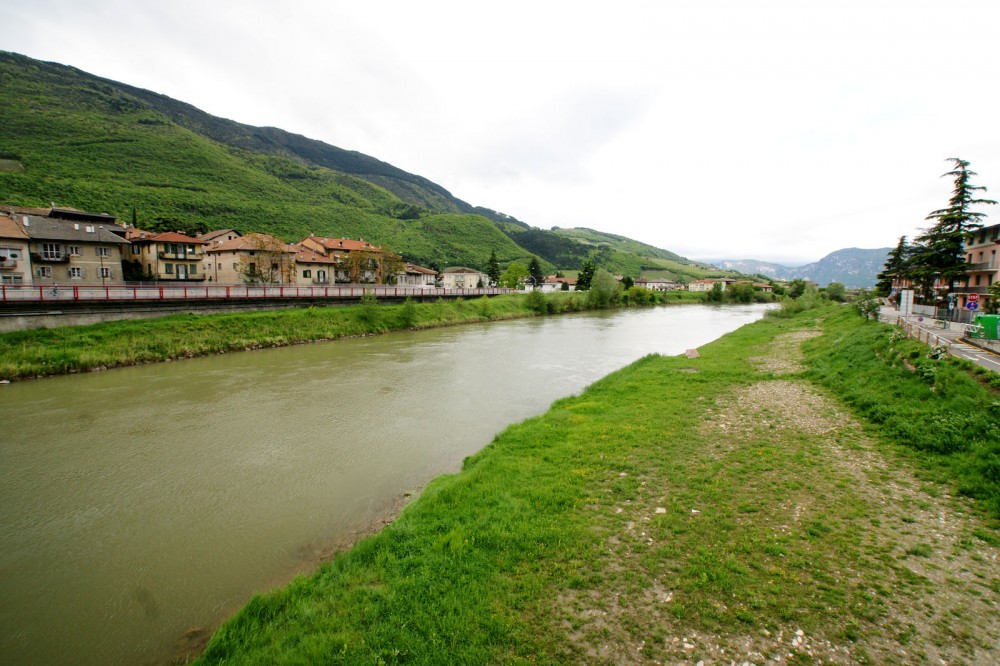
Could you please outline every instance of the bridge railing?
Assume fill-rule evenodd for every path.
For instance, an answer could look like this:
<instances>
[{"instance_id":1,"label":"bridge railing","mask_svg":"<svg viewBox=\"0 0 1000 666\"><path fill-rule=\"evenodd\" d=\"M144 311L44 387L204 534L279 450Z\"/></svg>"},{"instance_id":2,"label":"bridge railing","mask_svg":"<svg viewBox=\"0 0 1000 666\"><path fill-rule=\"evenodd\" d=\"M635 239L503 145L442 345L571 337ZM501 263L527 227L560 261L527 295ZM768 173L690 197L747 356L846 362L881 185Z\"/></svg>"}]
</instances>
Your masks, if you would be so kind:
<instances>
[{"instance_id":1,"label":"bridge railing","mask_svg":"<svg viewBox=\"0 0 1000 666\"><path fill-rule=\"evenodd\" d=\"M346 285L324 286L264 285L98 285L0 285L0 301L7 304L49 302L74 302L205 300L284 299L357 299L369 292L377 298L404 298L408 296L423 298L444 297L470 297L499 295L515 292L510 289L494 287L490 288L450 289L400 285Z\"/></svg>"}]
</instances>

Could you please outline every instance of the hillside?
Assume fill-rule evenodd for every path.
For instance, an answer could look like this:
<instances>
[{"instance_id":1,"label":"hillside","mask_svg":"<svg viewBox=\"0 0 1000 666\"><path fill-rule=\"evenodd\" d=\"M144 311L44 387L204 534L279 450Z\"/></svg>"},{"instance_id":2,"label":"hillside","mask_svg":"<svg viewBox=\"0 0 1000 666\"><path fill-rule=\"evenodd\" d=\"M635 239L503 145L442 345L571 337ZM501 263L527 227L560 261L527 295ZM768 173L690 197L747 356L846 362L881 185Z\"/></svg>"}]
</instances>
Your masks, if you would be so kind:
<instances>
[{"instance_id":1,"label":"hillside","mask_svg":"<svg viewBox=\"0 0 1000 666\"><path fill-rule=\"evenodd\" d=\"M68 66L42 62L15 53L0 53L0 201L13 205L43 206L51 203L113 214L146 227L191 229L231 228L272 233L290 241L311 234L360 238L386 245L417 263L443 265L461 264L484 268L492 251L503 265L539 256L545 269L578 268L588 257L612 271L633 275L660 260L687 264L678 255L617 237L620 247L610 249L580 237L533 228L511 216L460 200L441 186L372 157L272 127L255 127L212 116L190 105L150 91L94 76Z\"/></svg>"},{"instance_id":2,"label":"hillside","mask_svg":"<svg viewBox=\"0 0 1000 666\"><path fill-rule=\"evenodd\" d=\"M850 288L870 288L875 285L877 273L881 271L891 248L864 249L848 248L833 252L816 262L797 267L789 267L778 264L749 259L739 260L725 260L716 262L720 267L746 274L759 274L778 279L808 279L822 286L834 282L838 282Z\"/></svg>"}]
</instances>

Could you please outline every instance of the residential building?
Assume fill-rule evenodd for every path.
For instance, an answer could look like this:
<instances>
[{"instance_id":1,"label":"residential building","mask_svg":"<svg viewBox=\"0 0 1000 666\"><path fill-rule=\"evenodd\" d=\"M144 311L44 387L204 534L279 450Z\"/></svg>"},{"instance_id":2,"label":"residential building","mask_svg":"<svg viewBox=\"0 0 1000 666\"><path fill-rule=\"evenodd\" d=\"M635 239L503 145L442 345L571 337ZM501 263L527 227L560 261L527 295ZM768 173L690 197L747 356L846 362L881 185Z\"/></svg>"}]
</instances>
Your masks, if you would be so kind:
<instances>
[{"instance_id":1,"label":"residential building","mask_svg":"<svg viewBox=\"0 0 1000 666\"><path fill-rule=\"evenodd\" d=\"M669 291L682 289L683 285L675 281L670 280L653 278L649 279L640 278L640 279L635 280L635 285L643 287L653 291Z\"/></svg>"},{"instance_id":2,"label":"residential building","mask_svg":"<svg viewBox=\"0 0 1000 666\"><path fill-rule=\"evenodd\" d=\"M125 234L131 245L127 253L129 257L125 260L138 264L139 271L148 280L172 282L198 282L205 281L207 276L203 265L206 242L179 232L167 232L157 233L128 228Z\"/></svg>"},{"instance_id":3,"label":"residential building","mask_svg":"<svg viewBox=\"0 0 1000 666\"><path fill-rule=\"evenodd\" d=\"M968 275L960 285L956 285L953 292L956 307L965 308L970 300L979 300L979 308L987 307L989 303L989 287L1000 280L1000 229L1000 224L982 228L969 234L964 242ZM973 299L969 298L970 293L976 295Z\"/></svg>"},{"instance_id":4,"label":"residential building","mask_svg":"<svg viewBox=\"0 0 1000 666\"><path fill-rule=\"evenodd\" d=\"M124 239L125 230L112 215L92 213L66 208L47 209L10 209L6 211L28 236L29 255L33 284L109 285L123 284L121 257L121 248L130 244Z\"/></svg>"},{"instance_id":5,"label":"residential building","mask_svg":"<svg viewBox=\"0 0 1000 666\"><path fill-rule=\"evenodd\" d=\"M396 284L404 286L435 287L437 279L437 273L435 270L423 267L407 262L402 269L396 273Z\"/></svg>"},{"instance_id":6,"label":"residential building","mask_svg":"<svg viewBox=\"0 0 1000 666\"><path fill-rule=\"evenodd\" d=\"M234 229L222 229L204 233L197 236L197 239L205 242L207 246L220 245L227 241L233 240L242 236L240 232Z\"/></svg>"},{"instance_id":7,"label":"residential building","mask_svg":"<svg viewBox=\"0 0 1000 666\"><path fill-rule=\"evenodd\" d=\"M485 286L489 284L489 276L486 274L467 267L449 267L442 270L442 286L446 289L472 289L477 288L481 285Z\"/></svg>"},{"instance_id":8,"label":"residential building","mask_svg":"<svg viewBox=\"0 0 1000 666\"><path fill-rule=\"evenodd\" d=\"M294 257L296 276L296 284L307 286L312 285L328 285L333 282L339 258L328 256L309 247L298 244L293 246L296 251Z\"/></svg>"},{"instance_id":9,"label":"residential building","mask_svg":"<svg viewBox=\"0 0 1000 666\"><path fill-rule=\"evenodd\" d=\"M564 289L563 284L567 285L566 290L575 290L576 286L576 278L558 277L554 275L550 275L545 277L540 287L540 291L548 293L549 292L560 291Z\"/></svg>"},{"instance_id":10,"label":"residential building","mask_svg":"<svg viewBox=\"0 0 1000 666\"><path fill-rule=\"evenodd\" d=\"M336 283L379 283L384 257L382 249L362 239L358 240L343 238L328 238L311 235L302 241L299 245L336 259L338 265L335 275Z\"/></svg>"},{"instance_id":11,"label":"residential building","mask_svg":"<svg viewBox=\"0 0 1000 666\"><path fill-rule=\"evenodd\" d=\"M29 237L12 216L0 213L0 284L7 285L26 285L32 283L31 266L29 256Z\"/></svg>"},{"instance_id":12,"label":"residential building","mask_svg":"<svg viewBox=\"0 0 1000 666\"><path fill-rule=\"evenodd\" d=\"M251 233L218 244L206 247L203 269L208 281L225 284L245 284L249 283L280 284L293 284L297 280L295 256L298 247L289 245L271 235L259 233Z\"/></svg>"},{"instance_id":13,"label":"residential building","mask_svg":"<svg viewBox=\"0 0 1000 666\"><path fill-rule=\"evenodd\" d=\"M716 281L717 280L705 279L699 279L697 280L693 280L688 283L688 291L707 292L712 290ZM722 288L725 289L725 282L722 282Z\"/></svg>"}]
</instances>

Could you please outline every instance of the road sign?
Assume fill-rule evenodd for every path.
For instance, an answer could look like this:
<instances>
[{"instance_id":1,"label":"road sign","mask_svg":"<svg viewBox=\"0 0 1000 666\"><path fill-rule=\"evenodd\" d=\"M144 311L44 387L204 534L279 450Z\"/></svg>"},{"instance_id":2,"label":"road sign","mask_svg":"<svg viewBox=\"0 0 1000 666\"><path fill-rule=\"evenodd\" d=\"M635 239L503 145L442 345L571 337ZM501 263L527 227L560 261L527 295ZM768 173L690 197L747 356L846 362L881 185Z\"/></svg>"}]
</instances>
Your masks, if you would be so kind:
<instances>
[{"instance_id":1,"label":"road sign","mask_svg":"<svg viewBox=\"0 0 1000 666\"><path fill-rule=\"evenodd\" d=\"M971 293L967 295L967 300L973 302L978 301L979 299L979 294L975 293Z\"/></svg>"},{"instance_id":2,"label":"road sign","mask_svg":"<svg viewBox=\"0 0 1000 666\"><path fill-rule=\"evenodd\" d=\"M971 311L978 309L978 303L974 301L971 301L966 304L966 308Z\"/></svg>"}]
</instances>

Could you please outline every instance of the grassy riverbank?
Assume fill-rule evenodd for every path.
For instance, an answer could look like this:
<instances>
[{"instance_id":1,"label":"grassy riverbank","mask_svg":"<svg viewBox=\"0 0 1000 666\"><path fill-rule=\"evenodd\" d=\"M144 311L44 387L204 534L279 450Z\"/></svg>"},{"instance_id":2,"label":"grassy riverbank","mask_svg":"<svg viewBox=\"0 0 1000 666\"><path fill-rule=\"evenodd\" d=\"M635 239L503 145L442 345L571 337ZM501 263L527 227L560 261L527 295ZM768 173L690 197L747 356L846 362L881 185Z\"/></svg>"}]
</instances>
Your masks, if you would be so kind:
<instances>
[{"instance_id":1,"label":"grassy riverbank","mask_svg":"<svg viewBox=\"0 0 1000 666\"><path fill-rule=\"evenodd\" d=\"M394 305L372 303L354 306L277 310L246 313L206 315L185 314L153 319L136 320L0 334L0 378L9 380L72 373L206 355L389 332L393 330L418 329L577 311L588 309L587 294L560 293L517 295ZM683 297L656 295L658 302L676 303L693 301L686 292ZM633 297L632 305L646 305L650 302L636 303Z\"/></svg>"},{"instance_id":2,"label":"grassy riverbank","mask_svg":"<svg viewBox=\"0 0 1000 666\"><path fill-rule=\"evenodd\" d=\"M592 385L582 395L557 401L547 414L508 428L456 474L438 478L389 526L323 566L316 574L254 599L217 632L203 656L204 663L648 663L757 661L863 663L930 661L995 662L1000 656L997 496L995 417L973 423L976 414L996 411L997 393L960 364L915 358L887 327L862 321L844 308L827 308L753 324L704 347L700 359L648 357ZM934 402L941 394L959 401L946 404L972 427L958 444L934 447L903 437L905 420L940 417ZM882 411L865 411L860 371L875 373ZM979 497L989 513L953 496L957 489ZM855 405L861 421L844 404Z\"/></svg>"}]
</instances>

